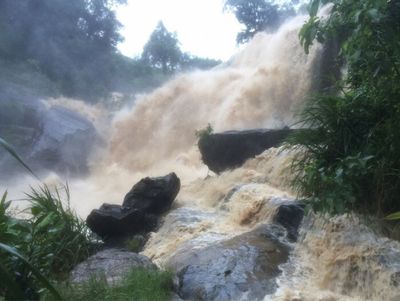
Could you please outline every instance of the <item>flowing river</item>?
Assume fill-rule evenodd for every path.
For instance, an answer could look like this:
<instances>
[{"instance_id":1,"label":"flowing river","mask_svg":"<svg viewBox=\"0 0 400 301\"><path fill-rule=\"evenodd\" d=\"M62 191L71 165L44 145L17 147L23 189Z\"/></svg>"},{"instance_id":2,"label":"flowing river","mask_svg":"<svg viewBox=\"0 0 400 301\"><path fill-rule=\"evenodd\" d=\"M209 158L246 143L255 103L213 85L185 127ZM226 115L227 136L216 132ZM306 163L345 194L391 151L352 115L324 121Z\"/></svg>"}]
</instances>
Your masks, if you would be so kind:
<instances>
[{"instance_id":1,"label":"flowing river","mask_svg":"<svg viewBox=\"0 0 400 301\"><path fill-rule=\"evenodd\" d=\"M290 161L295 152L281 148L273 148L246 162L242 167L217 175L211 174L200 159L195 132L210 124L216 132L235 129L268 128L279 128L292 125L295 121L295 115L313 89L320 76L322 50L317 45L312 48L309 55L305 55L298 38L299 29L305 21L305 17L297 17L286 23L275 34L259 34L239 53L228 62L211 70L179 75L150 94L137 96L133 107L118 112L110 122L101 111L79 102L61 99L49 101L47 105L62 104L84 114L97 124L105 140L110 142L92 156L89 178L70 181L71 203L83 217L104 202L120 204L123 197L135 182L146 176L159 176L174 171L183 182L173 210L157 233L152 234L142 253L161 266L189 242L197 249L235 236L248 231L270 220L280 200L293 201L296 197L289 187L290 175ZM301 227L298 242L293 244L289 261L281 266L282 273L278 279L278 289L275 293L265 296L265 300L400 300L400 244L380 236L364 225L363 218L352 216L340 216L333 218L311 215L306 217ZM184 225L177 223L174 214L195 218L196 222ZM57 181L57 176L48 176L47 182Z\"/></svg>"}]
</instances>

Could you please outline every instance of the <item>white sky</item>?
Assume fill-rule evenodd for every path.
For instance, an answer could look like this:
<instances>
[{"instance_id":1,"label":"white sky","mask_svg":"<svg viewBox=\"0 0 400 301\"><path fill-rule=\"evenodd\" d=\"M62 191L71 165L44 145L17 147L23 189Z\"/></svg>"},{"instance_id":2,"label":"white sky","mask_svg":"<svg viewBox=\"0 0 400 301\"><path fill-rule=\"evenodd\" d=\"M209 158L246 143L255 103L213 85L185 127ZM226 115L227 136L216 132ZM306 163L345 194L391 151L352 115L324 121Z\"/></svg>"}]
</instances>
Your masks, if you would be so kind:
<instances>
[{"instance_id":1,"label":"white sky","mask_svg":"<svg viewBox=\"0 0 400 301\"><path fill-rule=\"evenodd\" d=\"M150 35L156 26L159 20L162 20L167 29L172 32L176 32L180 45L181 50L200 57L227 60L237 51L236 42L236 34L240 31L241 27L234 15L227 12L223 13L223 4L224 0L128 0L128 4L117 8L117 17L124 27L121 32L125 39L118 47L123 54L127 56L132 57L140 55L144 45L148 40Z\"/></svg>"}]
</instances>

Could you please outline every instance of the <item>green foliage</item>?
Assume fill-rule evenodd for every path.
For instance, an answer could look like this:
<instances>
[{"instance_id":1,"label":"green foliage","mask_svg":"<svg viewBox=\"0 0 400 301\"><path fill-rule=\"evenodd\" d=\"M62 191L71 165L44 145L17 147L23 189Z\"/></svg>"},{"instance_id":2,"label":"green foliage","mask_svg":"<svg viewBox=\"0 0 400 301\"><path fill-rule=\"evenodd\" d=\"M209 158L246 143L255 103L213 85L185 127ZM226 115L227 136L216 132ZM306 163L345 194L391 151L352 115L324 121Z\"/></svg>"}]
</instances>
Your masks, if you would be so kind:
<instances>
[{"instance_id":1,"label":"green foliage","mask_svg":"<svg viewBox=\"0 0 400 301\"><path fill-rule=\"evenodd\" d=\"M400 220L400 211L398 212L397 212L390 214L384 218L387 220Z\"/></svg>"},{"instance_id":2,"label":"green foliage","mask_svg":"<svg viewBox=\"0 0 400 301\"><path fill-rule=\"evenodd\" d=\"M56 300L61 300L61 296L58 292L50 283L25 257L19 253L16 249L4 244L0 243L0 250L20 260L45 288L51 293L52 297ZM13 299L25 299L24 294L20 289L17 283L8 272L6 268L0 263L0 268L2 272L0 278L2 282L6 284L6 297Z\"/></svg>"},{"instance_id":3,"label":"green foliage","mask_svg":"<svg viewBox=\"0 0 400 301\"><path fill-rule=\"evenodd\" d=\"M207 127L203 129L200 130L196 130L195 134L198 139L201 140L207 139L213 132L213 129L210 123L208 123Z\"/></svg>"},{"instance_id":4,"label":"green foliage","mask_svg":"<svg viewBox=\"0 0 400 301\"><path fill-rule=\"evenodd\" d=\"M237 35L237 43L244 43L249 41L257 32L264 31L274 31L289 17L295 15L295 11L292 5L297 3L299 1L287 1L282 5L278 5L275 1L265 0L225 0L225 8L233 12L239 22L245 26L245 29Z\"/></svg>"},{"instance_id":5,"label":"green foliage","mask_svg":"<svg viewBox=\"0 0 400 301\"><path fill-rule=\"evenodd\" d=\"M142 269L133 269L120 283L112 286L107 283L104 276L95 277L86 283L80 284L65 284L60 286L59 289L64 300L79 301L95 301L100 300L121 301L125 300L156 301L165 301L171 299L172 283L172 273L166 271L162 271ZM52 296L45 295L43 300L53 300Z\"/></svg>"},{"instance_id":6,"label":"green foliage","mask_svg":"<svg viewBox=\"0 0 400 301\"><path fill-rule=\"evenodd\" d=\"M400 88L399 84L400 78L400 5L399 1L369 0L363 1L345 0L319 1L313 0L310 5L310 19L303 27L300 33L300 40L306 52L315 40L322 42L332 39L339 41L340 49L338 58L346 64L347 73L342 81L338 83L342 91L338 96L321 95L311 99L300 116L300 124L308 129L291 138L291 143L300 145L305 151L294 164L297 175L295 183L300 193L308 199L309 203L314 209L335 213L340 213L352 210L385 216L391 212L400 210L400 202L398 198L400 194L400 134L397 128L400 123ZM330 16L321 20L317 15L319 4L328 2L333 4Z\"/></svg>"},{"instance_id":7,"label":"green foliage","mask_svg":"<svg viewBox=\"0 0 400 301\"><path fill-rule=\"evenodd\" d=\"M177 69L183 55L179 47L179 42L175 33L172 33L167 30L162 22L160 21L151 35L149 40L144 47L142 55L142 59L147 62L153 67L161 69L165 75L166 74L172 72Z\"/></svg>"},{"instance_id":8,"label":"green foliage","mask_svg":"<svg viewBox=\"0 0 400 301\"><path fill-rule=\"evenodd\" d=\"M130 251L132 252L136 252L136 253L140 252L143 246L145 241L144 237L143 237L139 235L136 235L124 241L125 248Z\"/></svg>"},{"instance_id":9,"label":"green foliage","mask_svg":"<svg viewBox=\"0 0 400 301\"><path fill-rule=\"evenodd\" d=\"M10 0L2 0L0 4L0 58L17 63L22 62L33 62L41 72L57 84L62 93L69 96L78 96L92 99L105 94L112 83L110 74L114 73L112 58L116 51L116 46L123 39L119 33L120 26L112 9L116 3L123 3L125 0L77 0L73 1L53 0L22 0L18 1Z\"/></svg>"},{"instance_id":10,"label":"green foliage","mask_svg":"<svg viewBox=\"0 0 400 301\"><path fill-rule=\"evenodd\" d=\"M16 219L7 213L10 203L5 201L5 196L0 203L0 240L2 244L8 246L23 257L17 257L8 250L8 254L2 255L1 260L2 267L6 270L27 298L33 298L43 289L50 289L44 280L49 279L61 278L67 274L73 266L87 257L93 247L89 232L84 222L79 219L69 208L69 196L68 187L64 187L66 202L62 202L60 192L57 188L53 193L46 185L37 190L32 189L31 193L27 195L29 218L25 219ZM0 282L0 295L7 295L11 292L4 282Z\"/></svg>"}]
</instances>

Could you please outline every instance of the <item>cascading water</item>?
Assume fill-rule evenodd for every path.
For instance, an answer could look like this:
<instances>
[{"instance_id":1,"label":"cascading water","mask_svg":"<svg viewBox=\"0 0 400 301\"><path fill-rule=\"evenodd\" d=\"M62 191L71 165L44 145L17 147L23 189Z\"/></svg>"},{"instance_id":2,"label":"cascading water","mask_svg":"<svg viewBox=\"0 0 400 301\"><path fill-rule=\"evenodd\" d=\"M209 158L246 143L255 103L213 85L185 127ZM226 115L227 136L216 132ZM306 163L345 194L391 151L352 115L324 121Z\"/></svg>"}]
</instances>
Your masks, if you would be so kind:
<instances>
[{"instance_id":1,"label":"cascading water","mask_svg":"<svg viewBox=\"0 0 400 301\"><path fill-rule=\"evenodd\" d=\"M160 265L164 264L174 255L186 247L201 248L251 230L261 223L268 223L282 200L290 202L294 199L288 185L290 178L289 169L293 151L273 148L248 161L240 168L214 176L208 176L207 168L202 164L196 145L195 132L210 123L216 131L262 127L281 127L294 123L294 115L310 91L316 78L321 51L315 46L309 55L305 55L299 44L298 31L306 18L298 17L287 23L275 34L258 34L245 49L224 65L209 71L180 75L151 94L138 97L132 110L124 110L115 117L110 130L103 126L104 135L109 141L107 148L98 152L92 160L91 176L86 179L70 181L72 204L83 217L103 202L120 203L124 195L136 181L145 176L158 176L173 171L181 178L183 184L173 211L165 217L164 225L151 236L142 252ZM275 293L265 296L266 300L399 300L400 266L400 243L377 237L356 218L342 217L331 219L310 216L302 227L298 243L294 244L290 261L281 266L282 273L278 280L279 288ZM61 104L54 100L49 104ZM78 106L75 102L70 108ZM91 116L91 111L84 111Z\"/></svg>"},{"instance_id":2,"label":"cascading water","mask_svg":"<svg viewBox=\"0 0 400 301\"><path fill-rule=\"evenodd\" d=\"M179 75L174 79L150 94L137 97L133 110L124 110L117 115L112 125L108 148L97 155L93 162L91 178L70 183L71 189L80 198L71 200L83 215L102 202L119 202L124 193L130 189L132 183L145 176L156 176L175 171L182 180L184 187L194 180L207 176L207 169L201 162L199 152L197 148L195 132L210 123L215 131L264 127L274 128L292 124L294 115L313 85L314 70L318 69L320 51L315 47L307 57L301 48L298 39L298 30L306 17L298 17L285 24L276 34L258 34L246 48L225 64L209 71Z\"/></svg>"}]
</instances>

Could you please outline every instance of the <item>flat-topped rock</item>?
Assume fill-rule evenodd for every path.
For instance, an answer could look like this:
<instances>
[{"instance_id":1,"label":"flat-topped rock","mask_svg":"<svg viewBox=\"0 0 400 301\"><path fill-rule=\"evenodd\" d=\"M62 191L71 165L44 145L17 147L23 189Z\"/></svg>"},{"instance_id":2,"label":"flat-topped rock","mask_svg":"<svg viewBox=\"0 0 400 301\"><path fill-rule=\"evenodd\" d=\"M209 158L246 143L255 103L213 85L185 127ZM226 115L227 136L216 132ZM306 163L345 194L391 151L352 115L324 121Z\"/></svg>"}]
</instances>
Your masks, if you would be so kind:
<instances>
[{"instance_id":1,"label":"flat-topped rock","mask_svg":"<svg viewBox=\"0 0 400 301\"><path fill-rule=\"evenodd\" d=\"M200 138L198 142L198 146L201 153L203 162L214 172L219 173L225 170L235 168L241 166L247 159L252 158L266 150L272 147L276 147L283 142L285 138L295 130L287 128L281 129L259 129L240 131L230 131L205 135Z\"/></svg>"}]
</instances>

